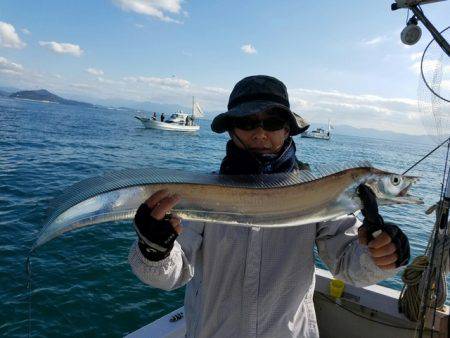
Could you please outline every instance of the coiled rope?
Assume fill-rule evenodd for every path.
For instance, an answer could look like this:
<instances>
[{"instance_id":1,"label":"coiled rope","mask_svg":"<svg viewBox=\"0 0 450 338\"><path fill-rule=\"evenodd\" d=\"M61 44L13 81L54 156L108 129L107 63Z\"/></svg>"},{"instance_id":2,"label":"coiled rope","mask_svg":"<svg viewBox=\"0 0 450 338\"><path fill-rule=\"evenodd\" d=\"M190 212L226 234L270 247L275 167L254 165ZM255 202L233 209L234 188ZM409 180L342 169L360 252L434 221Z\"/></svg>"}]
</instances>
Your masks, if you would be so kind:
<instances>
[{"instance_id":1,"label":"coiled rope","mask_svg":"<svg viewBox=\"0 0 450 338\"><path fill-rule=\"evenodd\" d=\"M416 257L411 264L407 266L402 275L402 280L404 283L399 299L399 309L410 321L419 321L421 300L420 289L420 285L424 271L426 270L429 264L429 260L426 255L422 255Z\"/></svg>"}]
</instances>

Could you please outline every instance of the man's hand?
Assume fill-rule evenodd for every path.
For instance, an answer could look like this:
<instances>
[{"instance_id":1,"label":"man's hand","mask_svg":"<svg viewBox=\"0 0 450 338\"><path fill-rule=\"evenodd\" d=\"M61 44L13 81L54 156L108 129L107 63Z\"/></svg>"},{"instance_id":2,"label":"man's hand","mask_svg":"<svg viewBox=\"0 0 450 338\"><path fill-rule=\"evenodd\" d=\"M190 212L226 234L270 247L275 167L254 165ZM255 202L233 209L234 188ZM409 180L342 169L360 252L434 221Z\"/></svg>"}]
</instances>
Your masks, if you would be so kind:
<instances>
[{"instance_id":1,"label":"man's hand","mask_svg":"<svg viewBox=\"0 0 450 338\"><path fill-rule=\"evenodd\" d=\"M141 252L147 259L154 261L158 261L167 257L172 249L176 238L182 231L181 222L181 218L169 214L172 208L179 202L180 198L177 194L172 195L166 190L159 190L147 199L137 210L134 220L134 226L139 238L138 246Z\"/></svg>"},{"instance_id":2,"label":"man's hand","mask_svg":"<svg viewBox=\"0 0 450 338\"><path fill-rule=\"evenodd\" d=\"M360 244L368 246L370 256L376 265L381 269L387 270L396 268L396 262L399 257L397 253L397 249L391 238L387 233L383 231L379 236L369 242L368 239L368 231L363 227L358 228L358 239Z\"/></svg>"},{"instance_id":3,"label":"man's hand","mask_svg":"<svg viewBox=\"0 0 450 338\"><path fill-rule=\"evenodd\" d=\"M154 192L144 203L152 210L150 214L154 219L158 220L162 220L180 200L180 198L177 194L170 195L169 191L165 189ZM178 235L182 232L181 222L181 218L174 216L170 216L169 221Z\"/></svg>"},{"instance_id":4,"label":"man's hand","mask_svg":"<svg viewBox=\"0 0 450 338\"><path fill-rule=\"evenodd\" d=\"M368 186L362 184L358 186L357 191L362 203L362 207L361 211L364 217L363 224L358 230L358 235L359 243L368 246L370 256L376 265L380 268L386 270L395 268L407 264L410 257L410 248L408 238L399 227L394 224L385 222L378 211L378 206L376 196Z\"/></svg>"}]
</instances>

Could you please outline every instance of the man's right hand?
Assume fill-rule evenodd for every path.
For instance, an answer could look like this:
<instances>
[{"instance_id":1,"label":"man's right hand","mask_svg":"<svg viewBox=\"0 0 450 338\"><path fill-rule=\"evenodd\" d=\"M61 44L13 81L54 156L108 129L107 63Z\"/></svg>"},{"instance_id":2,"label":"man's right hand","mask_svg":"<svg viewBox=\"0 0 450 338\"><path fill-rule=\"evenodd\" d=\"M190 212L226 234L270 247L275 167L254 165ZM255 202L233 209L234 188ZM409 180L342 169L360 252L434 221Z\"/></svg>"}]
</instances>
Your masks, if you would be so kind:
<instances>
[{"instance_id":1,"label":"man's right hand","mask_svg":"<svg viewBox=\"0 0 450 338\"><path fill-rule=\"evenodd\" d=\"M172 249L176 238L182 232L181 219L178 217L170 215L170 211L180 200L179 196L175 194L171 195L168 190L159 190L147 199L137 210L134 220L134 226L139 238L138 246L141 252L147 259L154 261L158 261L167 257Z\"/></svg>"}]
</instances>

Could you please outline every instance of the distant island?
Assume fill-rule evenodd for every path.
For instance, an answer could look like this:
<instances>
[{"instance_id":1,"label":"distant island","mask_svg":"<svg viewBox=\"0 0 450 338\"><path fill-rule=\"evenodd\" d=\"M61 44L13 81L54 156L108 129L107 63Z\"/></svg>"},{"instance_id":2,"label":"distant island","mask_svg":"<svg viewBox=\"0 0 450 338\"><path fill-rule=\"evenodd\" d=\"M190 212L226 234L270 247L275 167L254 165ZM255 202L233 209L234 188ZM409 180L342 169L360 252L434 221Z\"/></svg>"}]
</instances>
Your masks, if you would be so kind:
<instances>
[{"instance_id":1,"label":"distant island","mask_svg":"<svg viewBox=\"0 0 450 338\"><path fill-rule=\"evenodd\" d=\"M50 102L62 104L67 105L71 105L87 107L93 108L95 105L89 103L76 101L72 100L68 100L58 96L44 89L39 90L35 90L19 91L9 95L10 98L31 100L43 102Z\"/></svg>"}]
</instances>

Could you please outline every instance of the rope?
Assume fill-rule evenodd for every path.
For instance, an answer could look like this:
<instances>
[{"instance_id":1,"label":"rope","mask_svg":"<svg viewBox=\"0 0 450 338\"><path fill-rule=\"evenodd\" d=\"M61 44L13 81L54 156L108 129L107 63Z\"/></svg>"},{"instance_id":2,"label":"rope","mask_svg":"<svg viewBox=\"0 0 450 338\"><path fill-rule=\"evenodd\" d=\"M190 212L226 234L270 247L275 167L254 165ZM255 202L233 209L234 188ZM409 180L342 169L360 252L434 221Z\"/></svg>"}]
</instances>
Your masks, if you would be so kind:
<instances>
[{"instance_id":1,"label":"rope","mask_svg":"<svg viewBox=\"0 0 450 338\"><path fill-rule=\"evenodd\" d=\"M427 268L429 264L428 256L424 255L422 256L417 256L412 263L407 266L403 273L402 278L404 285L399 298L399 308L400 312L404 313L407 318L412 321L417 322L420 316L420 308L422 297L420 294L420 284L424 272Z\"/></svg>"}]
</instances>

